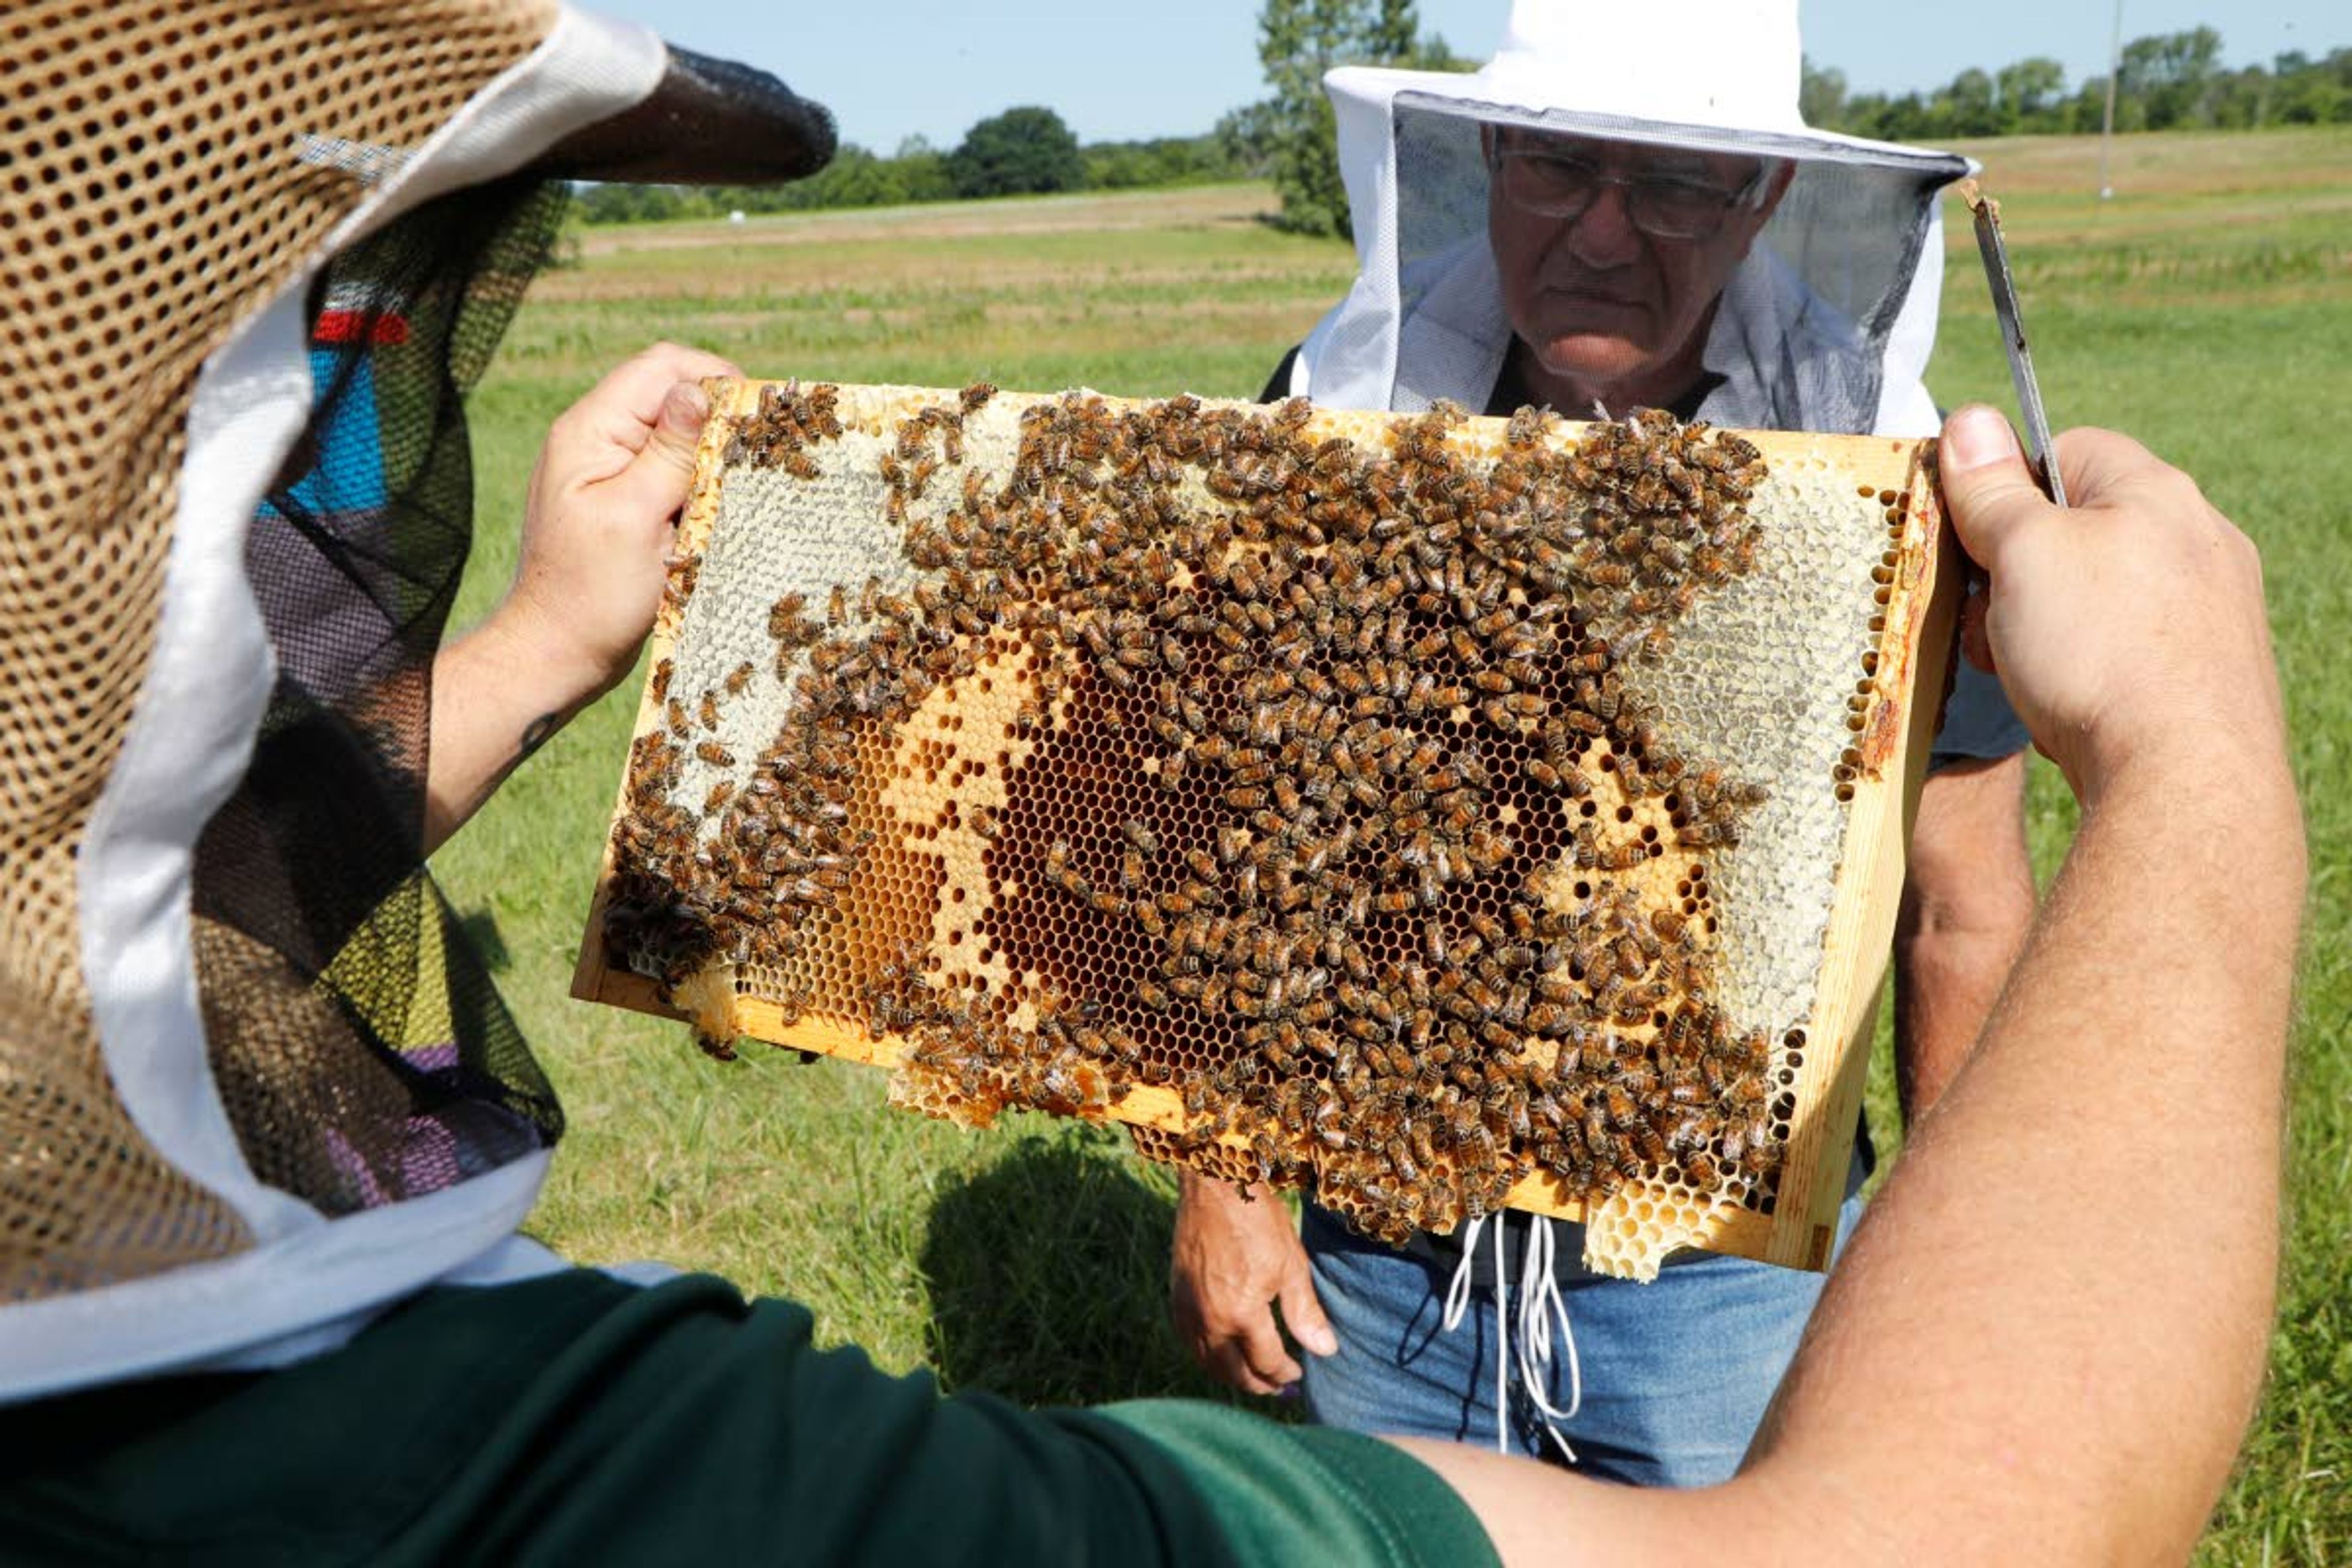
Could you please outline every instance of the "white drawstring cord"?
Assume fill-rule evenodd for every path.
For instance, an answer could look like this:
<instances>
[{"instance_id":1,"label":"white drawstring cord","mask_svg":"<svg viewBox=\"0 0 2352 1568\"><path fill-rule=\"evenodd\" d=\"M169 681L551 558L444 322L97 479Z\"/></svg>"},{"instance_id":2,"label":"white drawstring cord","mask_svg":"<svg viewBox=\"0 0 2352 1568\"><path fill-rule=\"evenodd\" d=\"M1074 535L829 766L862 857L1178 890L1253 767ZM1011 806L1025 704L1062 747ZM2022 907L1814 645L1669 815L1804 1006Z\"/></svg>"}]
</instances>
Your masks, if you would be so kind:
<instances>
[{"instance_id":1,"label":"white drawstring cord","mask_svg":"<svg viewBox=\"0 0 2352 1568\"><path fill-rule=\"evenodd\" d=\"M1450 1332L1458 1326L1468 1306L1474 1280L1474 1260L1477 1244L1486 1228L1486 1215L1471 1220L1462 1234L1462 1254L1449 1285L1441 1322L1442 1331ZM1499 1343L1496 1362L1497 1451L1507 1452L1507 1373L1508 1358ZM1498 1266L1503 1258L1504 1227L1498 1219L1494 1228ZM1503 1321L1502 1296L1497 1290L1497 1332L1508 1335Z\"/></svg>"},{"instance_id":2,"label":"white drawstring cord","mask_svg":"<svg viewBox=\"0 0 2352 1568\"><path fill-rule=\"evenodd\" d=\"M1572 1420L1581 1407L1580 1363L1567 1308L1554 1268L1556 1240L1549 1217L1538 1215L1530 1219L1519 1303L1519 1348L1521 1374L1546 1431L1571 1464L1578 1457L1558 1423ZM1553 1354L1552 1324L1556 1316L1567 1356L1570 1391L1566 1409L1554 1406L1548 1398L1549 1371Z\"/></svg>"},{"instance_id":3,"label":"white drawstring cord","mask_svg":"<svg viewBox=\"0 0 2352 1568\"><path fill-rule=\"evenodd\" d=\"M1569 1315L1553 1268L1555 1244L1549 1218L1532 1215L1517 1311L1519 1371L1545 1429L1572 1464L1576 1454L1557 1423L1572 1419L1582 1404L1580 1367ZM1508 1452L1508 1370L1511 1363L1511 1310L1507 1273L1507 1230L1499 1216L1493 1216L1496 1265L1495 1300L1497 1339L1496 1372L1496 1436L1498 1451ZM1447 1289L1441 1322L1442 1331L1454 1331L1466 1310L1473 1288L1475 1254L1490 1215L1472 1219L1462 1233L1462 1254ZM1553 1347L1551 1326L1556 1315L1569 1360L1571 1394L1566 1410L1553 1405L1547 1395Z\"/></svg>"},{"instance_id":4,"label":"white drawstring cord","mask_svg":"<svg viewBox=\"0 0 2352 1568\"><path fill-rule=\"evenodd\" d=\"M1442 1318L1442 1331L1450 1332L1458 1325L1466 1308L1472 1282L1472 1271L1469 1262L1485 1226L1485 1215L1469 1222L1462 1236L1462 1255L1448 1288Z\"/></svg>"},{"instance_id":5,"label":"white drawstring cord","mask_svg":"<svg viewBox=\"0 0 2352 1568\"><path fill-rule=\"evenodd\" d=\"M1497 1340L1496 1374L1496 1434L1498 1452L1507 1452L1507 1376L1509 1363L1509 1324L1506 1304L1508 1299L1507 1270L1507 1227L1498 1218L1492 1230L1495 1245L1496 1276L1495 1294Z\"/></svg>"}]
</instances>

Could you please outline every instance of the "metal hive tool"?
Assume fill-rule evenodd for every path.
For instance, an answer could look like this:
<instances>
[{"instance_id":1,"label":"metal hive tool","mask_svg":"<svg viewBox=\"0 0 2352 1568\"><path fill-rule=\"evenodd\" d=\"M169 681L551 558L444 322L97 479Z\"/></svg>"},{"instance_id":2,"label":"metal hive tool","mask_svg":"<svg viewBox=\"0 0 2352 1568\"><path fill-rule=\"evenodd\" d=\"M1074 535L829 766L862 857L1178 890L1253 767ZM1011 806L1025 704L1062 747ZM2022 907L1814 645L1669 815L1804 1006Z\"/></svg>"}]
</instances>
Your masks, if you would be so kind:
<instances>
[{"instance_id":1,"label":"metal hive tool","mask_svg":"<svg viewBox=\"0 0 2352 1568\"><path fill-rule=\"evenodd\" d=\"M1640 1277L1685 1244L1822 1268L1843 1188L1903 851L1951 638L1926 442L1706 431L1656 414L1601 425L1212 404L905 388L719 383L575 993L691 1019L715 1052L742 1035L890 1067L894 1101L983 1126L1006 1104L1129 1122L1144 1152L1230 1176L1302 1184L1369 1233L1444 1228L1503 1205L1586 1219L1589 1262Z\"/></svg>"}]
</instances>

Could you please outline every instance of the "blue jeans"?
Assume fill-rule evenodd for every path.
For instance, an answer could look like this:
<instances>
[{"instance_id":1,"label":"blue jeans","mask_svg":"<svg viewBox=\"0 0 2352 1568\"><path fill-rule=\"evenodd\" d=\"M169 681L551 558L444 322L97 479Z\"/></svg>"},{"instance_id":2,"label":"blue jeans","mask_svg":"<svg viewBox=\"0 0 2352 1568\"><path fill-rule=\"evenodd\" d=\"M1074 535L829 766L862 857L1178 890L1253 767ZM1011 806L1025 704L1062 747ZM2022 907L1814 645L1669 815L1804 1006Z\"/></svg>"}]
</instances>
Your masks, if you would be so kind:
<instances>
[{"instance_id":1,"label":"blue jeans","mask_svg":"<svg viewBox=\"0 0 2352 1568\"><path fill-rule=\"evenodd\" d=\"M1559 1426L1582 1473L1631 1484L1689 1488L1722 1481L1733 1474L1792 1354L1823 1277L1726 1256L1704 1255L1668 1266L1652 1285L1587 1275L1579 1266L1581 1227L1556 1224L1561 1288L1582 1373L1581 1408ZM1496 1308L1492 1288L1479 1288L1454 1330L1441 1330L1449 1272L1349 1232L1332 1215L1309 1204L1301 1227L1318 1295L1341 1346L1331 1358L1306 1356L1305 1398L1315 1420L1366 1433L1416 1436L1490 1447L1496 1443ZM1528 1396L1512 1346L1506 1447L1519 1455L1563 1460ZM1556 1408L1568 1409L1571 1386L1566 1349L1555 1342L1546 1396ZM1863 1208L1856 1195L1841 1209L1838 1243L1842 1247ZM1521 1260L1515 1247L1508 1259L1514 1334Z\"/></svg>"}]
</instances>

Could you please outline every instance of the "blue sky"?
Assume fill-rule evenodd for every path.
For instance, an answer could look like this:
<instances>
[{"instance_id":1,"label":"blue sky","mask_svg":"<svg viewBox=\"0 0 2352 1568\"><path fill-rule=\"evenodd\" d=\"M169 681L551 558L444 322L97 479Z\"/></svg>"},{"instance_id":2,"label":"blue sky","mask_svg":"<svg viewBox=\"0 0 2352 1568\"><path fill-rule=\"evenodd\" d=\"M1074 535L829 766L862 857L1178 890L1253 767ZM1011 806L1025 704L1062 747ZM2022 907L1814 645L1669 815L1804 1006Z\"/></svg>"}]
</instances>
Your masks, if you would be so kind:
<instances>
[{"instance_id":1,"label":"blue sky","mask_svg":"<svg viewBox=\"0 0 2352 1568\"><path fill-rule=\"evenodd\" d=\"M739 0L587 0L593 8L648 25L679 45L757 64L835 109L845 139L887 153L912 134L951 148L974 121L1019 103L1055 108L1084 142L1205 132L1223 111L1263 95L1255 26L1261 0L894 0L887 5L773 5ZM1906 0L1801 0L1806 50L1816 62L1843 69L1853 90L1906 91L1937 87L1969 66L1992 68L2032 55L2050 55L2065 66L2069 88L2105 72L2116 12L2110 0L1973 0L1966 5L1924 5ZM2268 63L2277 52L2299 48L2315 57L2352 43L2352 16L2336 0L2124 0L2124 38L2212 25L2222 34L2227 64ZM1506 0L1420 0L1421 22L1464 56L1483 59L1499 40Z\"/></svg>"}]
</instances>

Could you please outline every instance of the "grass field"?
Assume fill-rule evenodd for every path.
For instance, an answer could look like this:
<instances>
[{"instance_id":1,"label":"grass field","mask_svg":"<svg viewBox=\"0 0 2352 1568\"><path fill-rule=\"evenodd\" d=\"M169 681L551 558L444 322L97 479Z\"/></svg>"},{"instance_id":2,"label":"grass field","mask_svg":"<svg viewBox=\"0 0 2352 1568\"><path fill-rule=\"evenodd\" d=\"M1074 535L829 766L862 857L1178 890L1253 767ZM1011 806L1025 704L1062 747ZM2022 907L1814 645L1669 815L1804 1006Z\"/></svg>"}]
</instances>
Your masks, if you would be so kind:
<instances>
[{"instance_id":1,"label":"grass field","mask_svg":"<svg viewBox=\"0 0 2352 1568\"><path fill-rule=\"evenodd\" d=\"M535 1227L583 1260L650 1257L710 1268L810 1302L827 1338L864 1342L886 1368L936 1367L945 1382L1037 1402L1205 1390L1163 1323L1171 1184L1110 1133L1030 1119L977 1136L884 1110L878 1074L757 1055L731 1068L702 1060L684 1032L564 997L635 698L633 682L556 739L438 859L446 888L492 948L503 987L562 1093L572 1124ZM2352 700L2336 651L2352 616L2352 447L2340 432L2352 391L2352 138L2344 132L2123 140L2111 202L2097 201L2095 142L2039 138L1972 146L2004 208L2047 400L2057 422L2120 426L2191 470L2263 548L2313 851L2313 901L2294 1052L2288 1246L2267 1400L2200 1561L2324 1563L2352 1559ZM485 609L507 578L522 484L544 425L610 363L656 336L719 350L756 374L848 380L1245 395L1350 279L1348 248L1276 234L1260 222L1269 193L1240 187L586 232L581 265L541 279L474 405L480 527L459 622ZM1943 402L2011 399L1965 221L1955 226L1934 388ZM2072 811L2050 770L2037 765L2031 816L2037 861L2046 875L2068 840ZM1874 1123L1891 1146L1895 1123L1883 1061L1873 1087ZM2231 823L2181 821L2179 833L2231 833Z\"/></svg>"}]
</instances>

